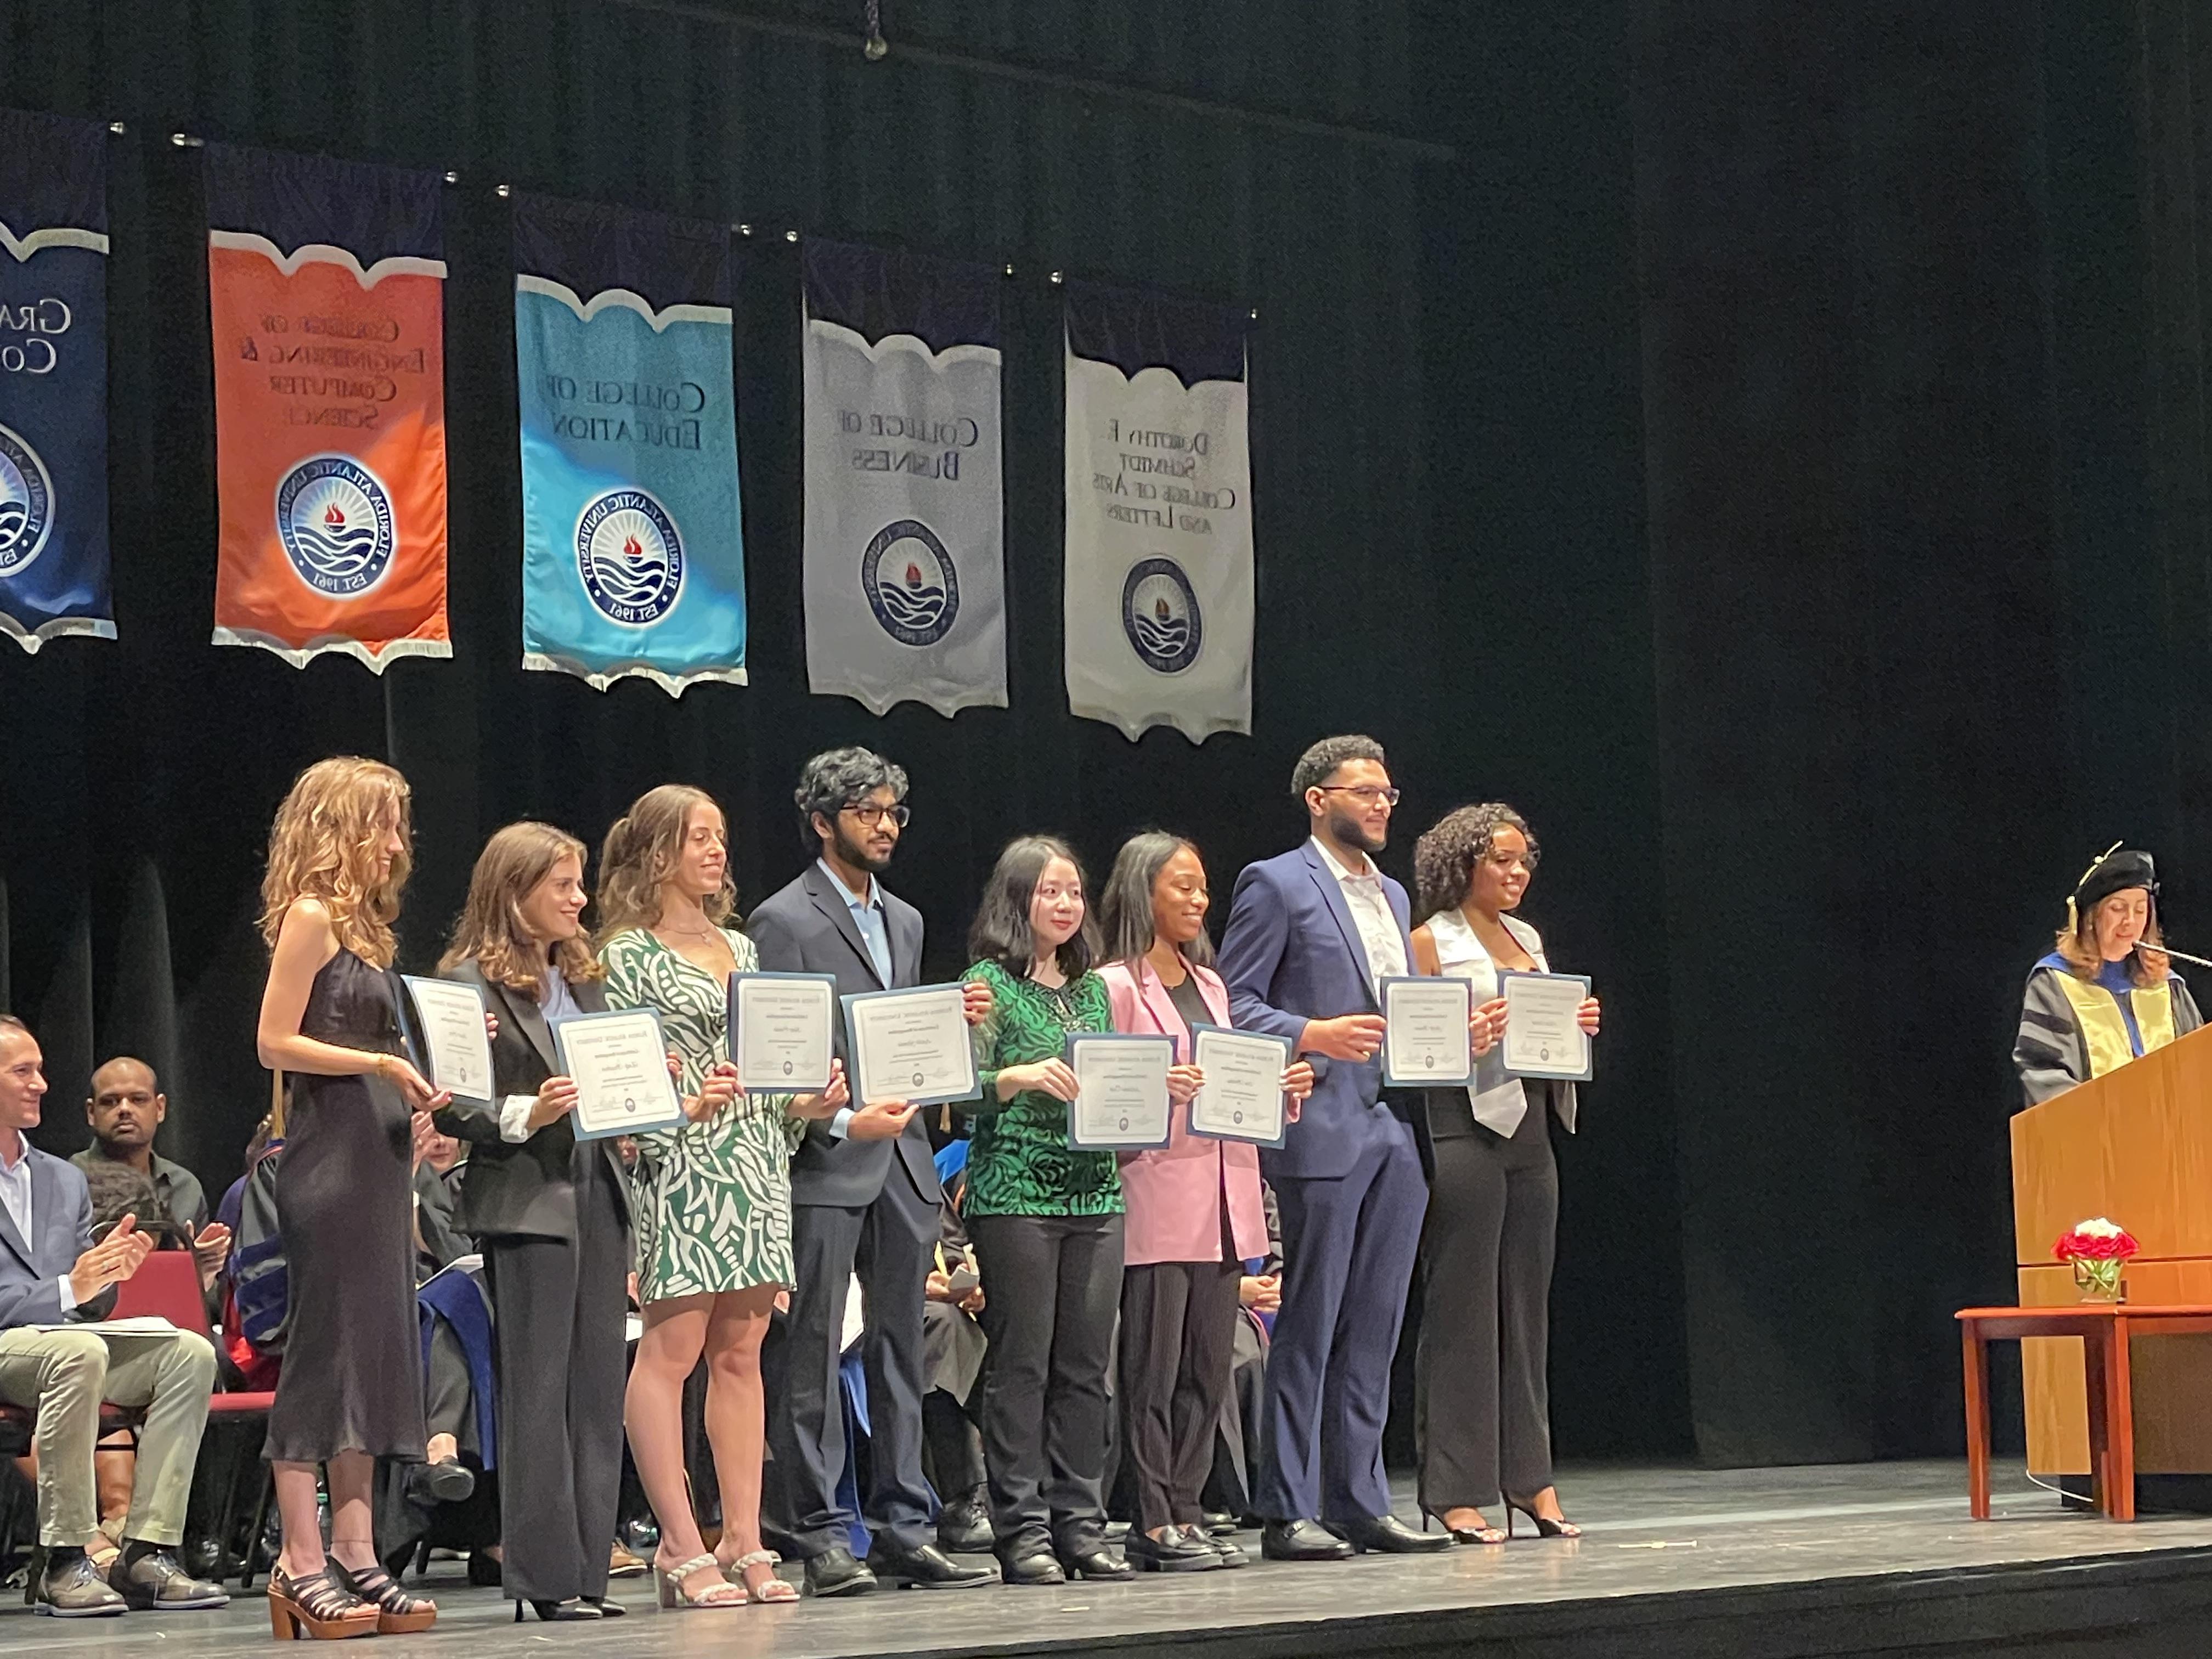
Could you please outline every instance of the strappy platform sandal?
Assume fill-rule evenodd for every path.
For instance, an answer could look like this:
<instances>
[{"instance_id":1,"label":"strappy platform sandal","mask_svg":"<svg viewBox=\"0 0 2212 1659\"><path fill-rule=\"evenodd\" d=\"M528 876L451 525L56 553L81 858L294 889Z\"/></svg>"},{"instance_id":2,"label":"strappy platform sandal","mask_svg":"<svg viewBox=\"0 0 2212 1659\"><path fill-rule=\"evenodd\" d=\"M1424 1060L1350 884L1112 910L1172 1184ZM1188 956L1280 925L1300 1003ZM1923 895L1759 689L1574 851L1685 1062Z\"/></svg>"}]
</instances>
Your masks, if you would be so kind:
<instances>
[{"instance_id":1,"label":"strappy platform sandal","mask_svg":"<svg viewBox=\"0 0 2212 1659\"><path fill-rule=\"evenodd\" d=\"M356 1571L332 1559L329 1568L340 1583L377 1609L377 1632L385 1635L418 1633L434 1627L439 1613L434 1601L407 1595L382 1565Z\"/></svg>"},{"instance_id":2,"label":"strappy platform sandal","mask_svg":"<svg viewBox=\"0 0 2212 1659\"><path fill-rule=\"evenodd\" d=\"M722 1582L694 1595L684 1588L686 1581L709 1568L719 1570L720 1565L714 1554L707 1553L666 1569L656 1562L653 1568L659 1607L668 1610L742 1607L750 1600L744 1585Z\"/></svg>"},{"instance_id":3,"label":"strappy platform sandal","mask_svg":"<svg viewBox=\"0 0 2212 1659\"><path fill-rule=\"evenodd\" d=\"M294 1580L279 1567L271 1568L266 1595L273 1634L278 1639L345 1639L379 1633L378 1611L347 1589L331 1571L336 1563L327 1561L323 1571Z\"/></svg>"}]
</instances>

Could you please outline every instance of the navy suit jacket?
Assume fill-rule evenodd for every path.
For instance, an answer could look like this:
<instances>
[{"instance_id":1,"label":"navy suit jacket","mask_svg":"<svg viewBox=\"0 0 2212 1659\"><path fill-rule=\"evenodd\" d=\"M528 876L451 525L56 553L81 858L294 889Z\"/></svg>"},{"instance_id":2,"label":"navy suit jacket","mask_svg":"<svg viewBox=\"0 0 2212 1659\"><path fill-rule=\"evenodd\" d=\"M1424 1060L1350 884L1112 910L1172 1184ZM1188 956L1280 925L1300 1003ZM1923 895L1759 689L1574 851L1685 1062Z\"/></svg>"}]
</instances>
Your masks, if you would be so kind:
<instances>
[{"instance_id":1,"label":"navy suit jacket","mask_svg":"<svg viewBox=\"0 0 2212 1659\"><path fill-rule=\"evenodd\" d=\"M24 1240L5 1207L0 1207L0 1328L62 1322L69 1317L100 1318L115 1300L112 1288L80 1306L76 1316L64 1314L58 1282L92 1245L89 1191L84 1173L71 1164L27 1145L25 1155L31 1167L33 1240Z\"/></svg>"},{"instance_id":2,"label":"navy suit jacket","mask_svg":"<svg viewBox=\"0 0 2212 1659\"><path fill-rule=\"evenodd\" d=\"M833 975L839 996L916 986L920 981L924 926L919 911L876 882L884 907L893 971L890 985L881 981L841 887L817 861L811 861L796 878L757 906L744 925L765 971ZM923 1114L916 1112L896 1140L839 1140L823 1121L810 1121L789 1170L794 1204L865 1208L881 1194L895 1159L903 1168L917 1199L933 1211L942 1198ZM842 1018L836 1030L837 1053L850 1064Z\"/></svg>"},{"instance_id":3,"label":"navy suit jacket","mask_svg":"<svg viewBox=\"0 0 2212 1659\"><path fill-rule=\"evenodd\" d=\"M1294 850L1249 866L1237 878L1218 965L1229 991L1235 1025L1297 1042L1309 1020L1380 1012L1370 982L1365 950L1337 878L1310 840ZM1346 1175L1392 1112L1382 1101L1380 1054L1363 1063L1308 1054L1317 1084L1279 1149L1261 1148L1262 1170L1270 1176L1328 1178ZM1409 901L1401 884L1384 875L1382 884L1412 962Z\"/></svg>"}]
</instances>

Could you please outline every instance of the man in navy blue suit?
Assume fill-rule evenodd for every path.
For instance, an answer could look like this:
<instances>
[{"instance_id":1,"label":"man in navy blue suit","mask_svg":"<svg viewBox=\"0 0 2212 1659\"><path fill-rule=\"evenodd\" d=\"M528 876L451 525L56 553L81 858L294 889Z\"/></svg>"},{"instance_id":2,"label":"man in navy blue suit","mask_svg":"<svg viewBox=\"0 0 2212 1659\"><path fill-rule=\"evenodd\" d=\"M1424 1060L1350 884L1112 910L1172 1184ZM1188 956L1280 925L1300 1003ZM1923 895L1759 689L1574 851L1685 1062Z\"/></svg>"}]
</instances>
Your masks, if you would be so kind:
<instances>
[{"instance_id":1,"label":"man in navy blue suit","mask_svg":"<svg viewBox=\"0 0 2212 1659\"><path fill-rule=\"evenodd\" d=\"M1291 787L1310 817L1310 838L1295 850L1247 866L1236 885L1219 962L1236 1025L1287 1038L1314 1066L1317 1084L1279 1150L1262 1149L1262 1167L1280 1205L1285 1273L1267 1376L1264 1409L1272 1455L1258 1482L1263 1554L1272 1559L1330 1561L1364 1550L1410 1553L1449 1547L1448 1534L1416 1532L1394 1516L1382 1449L1391 1367L1425 1209L1426 1190L1413 1128L1382 1097L1380 981L1413 971L1406 890L1376 866L1396 800L1382 746L1370 738L1343 735L1316 743L1296 763ZM1487 1017L1478 1010L1470 1024L1478 1053L1495 1041Z\"/></svg>"}]
</instances>

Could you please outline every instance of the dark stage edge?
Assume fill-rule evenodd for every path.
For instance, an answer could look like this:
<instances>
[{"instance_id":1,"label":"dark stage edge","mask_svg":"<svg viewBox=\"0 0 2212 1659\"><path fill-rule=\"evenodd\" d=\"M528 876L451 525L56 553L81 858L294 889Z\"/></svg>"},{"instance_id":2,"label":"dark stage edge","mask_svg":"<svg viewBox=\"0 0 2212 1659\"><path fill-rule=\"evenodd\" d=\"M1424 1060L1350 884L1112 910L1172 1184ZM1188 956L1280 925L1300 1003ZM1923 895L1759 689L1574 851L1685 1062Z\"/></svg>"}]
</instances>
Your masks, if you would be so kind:
<instances>
[{"instance_id":1,"label":"dark stage edge","mask_svg":"<svg viewBox=\"0 0 2212 1659\"><path fill-rule=\"evenodd\" d=\"M463 1654L469 1659L536 1659L559 1647L614 1659L659 1659L707 1651L742 1659L846 1659L849 1656L1172 1654L1182 1659L1359 1659L1359 1656L1921 1656L2033 1652L2039 1659L2212 1653L2212 1517L2154 1516L2126 1526L2071 1510L2015 1473L1998 1478L1997 1520L1977 1524L1966 1516L1963 1465L1921 1462L1778 1470L1578 1469L1562 1479L1566 1502L1588 1528L1584 1538L1304 1567L1258 1563L1242 1571L1146 1577L1132 1584L945 1593L904 1592L795 1606L659 1613L644 1580L617 1586L632 1616L601 1626L512 1625L510 1604L460 1583L456 1563L431 1569L445 1615L428 1636L374 1639L381 1659ZM271 1648L264 1603L255 1593L222 1613L58 1622L19 1608L0 1614L0 1650L67 1652L76 1659L234 1659Z\"/></svg>"}]
</instances>

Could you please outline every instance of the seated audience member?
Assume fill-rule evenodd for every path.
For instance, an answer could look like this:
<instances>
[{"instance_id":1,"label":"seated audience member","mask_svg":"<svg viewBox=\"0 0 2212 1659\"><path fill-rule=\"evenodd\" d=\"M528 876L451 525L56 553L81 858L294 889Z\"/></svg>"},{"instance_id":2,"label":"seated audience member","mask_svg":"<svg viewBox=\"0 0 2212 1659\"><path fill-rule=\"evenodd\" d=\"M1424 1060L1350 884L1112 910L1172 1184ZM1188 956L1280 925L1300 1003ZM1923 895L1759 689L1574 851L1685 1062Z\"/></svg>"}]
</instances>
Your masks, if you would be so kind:
<instances>
[{"instance_id":1,"label":"seated audience member","mask_svg":"<svg viewBox=\"0 0 2212 1659\"><path fill-rule=\"evenodd\" d=\"M228 1257L231 1237L228 1228L210 1228L208 1204L201 1183L186 1168L153 1150L155 1133L166 1120L168 1104L152 1069L138 1059L125 1056L112 1059L94 1073L85 1110L94 1143L73 1156L70 1161L88 1173L103 1163L126 1166L149 1177L159 1200L158 1211L141 1214L141 1227L149 1225L158 1214L173 1223L185 1244L198 1255L203 1285L211 1283Z\"/></svg>"},{"instance_id":2,"label":"seated audience member","mask_svg":"<svg viewBox=\"0 0 2212 1659\"><path fill-rule=\"evenodd\" d=\"M1280 1310L1283 1262L1279 1218L1273 1194L1263 1182L1262 1199L1269 1244L1268 1256L1255 1264L1260 1271L1244 1274L1240 1282L1240 1311L1231 1347L1231 1395L1224 1403L1216 1441L1213 1465L1205 1488L1204 1501L1211 1522L1223 1516L1243 1518L1249 1526L1258 1523L1252 1496L1259 1467L1267 1455L1263 1437L1265 1418L1261 1410L1272 1318Z\"/></svg>"},{"instance_id":3,"label":"seated audience member","mask_svg":"<svg viewBox=\"0 0 2212 1659\"><path fill-rule=\"evenodd\" d=\"M924 1321L925 1393L923 1422L931 1478L943 1503L938 1526L939 1547L950 1553L988 1551L993 1543L979 1418L981 1401L976 1385L988 1344L975 1315L983 1304L976 1261L957 1206L965 1184L957 1179L943 1182L940 1238L927 1282Z\"/></svg>"},{"instance_id":4,"label":"seated audience member","mask_svg":"<svg viewBox=\"0 0 2212 1659\"><path fill-rule=\"evenodd\" d=\"M489 1328L488 1310L483 1327L465 1331L442 1314L426 1322L426 1451L424 1462L408 1468L404 1484L408 1499L418 1504L460 1502L470 1495L476 1485L471 1470L459 1460L465 1451L481 1462L486 1449L479 1425L479 1395L488 1407L491 1395L477 1385L491 1378L494 1362L490 1346L479 1340ZM424 1135L423 1158L415 1174L419 1282L425 1283L446 1268L477 1252L477 1242L453 1224L466 1146L453 1138L432 1132Z\"/></svg>"},{"instance_id":5,"label":"seated audience member","mask_svg":"<svg viewBox=\"0 0 2212 1659\"><path fill-rule=\"evenodd\" d=\"M238 1243L222 1271L217 1326L224 1356L230 1363L225 1387L249 1391L269 1391L274 1388L281 1365L281 1349L268 1339L279 1338L288 1297L281 1239L276 1230L273 1190L274 1160L284 1143L273 1134L273 1116L264 1114L245 1147L245 1171L227 1189L217 1208L217 1220ZM250 1183L260 1182L252 1225L247 1216Z\"/></svg>"},{"instance_id":6,"label":"seated audience member","mask_svg":"<svg viewBox=\"0 0 2212 1659\"><path fill-rule=\"evenodd\" d=\"M33 1600L46 1612L67 1618L223 1606L228 1599L219 1586L191 1579L174 1558L216 1366L212 1345L188 1331L104 1337L89 1331L43 1331L38 1326L99 1318L113 1305L112 1287L134 1274L151 1245L127 1216L103 1243L93 1243L88 1187L82 1170L31 1147L23 1132L38 1125L46 1085L38 1043L20 1020L0 1015L0 1398L35 1411L34 1449L39 1461L38 1521L46 1561L33 1586ZM83 1546L97 1528L94 1455L102 1400L145 1410L122 1553L103 1583Z\"/></svg>"}]
</instances>

